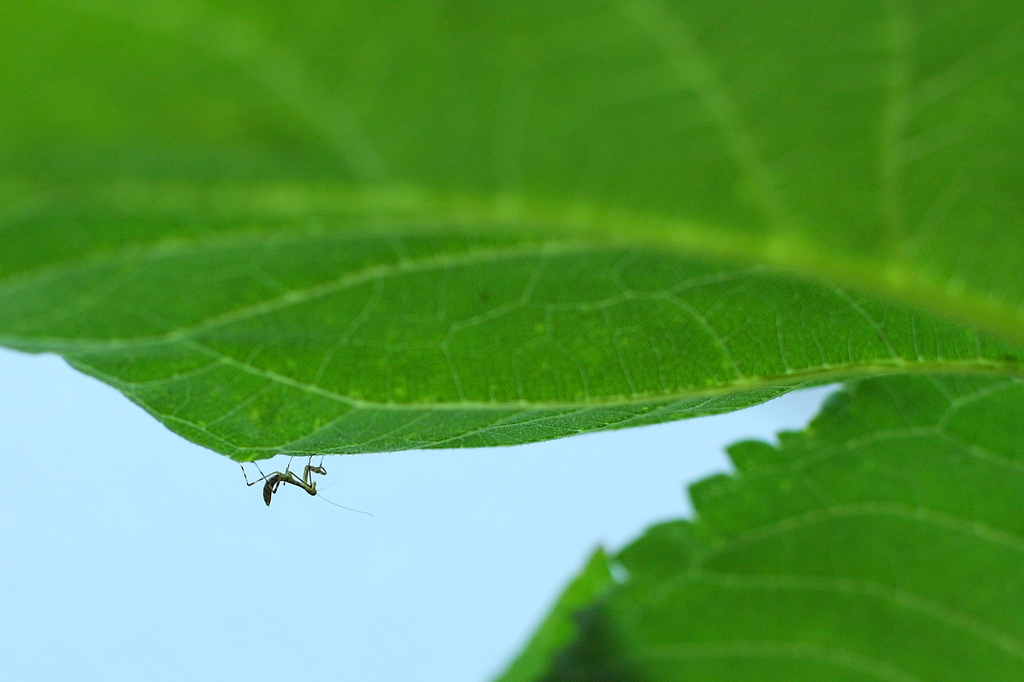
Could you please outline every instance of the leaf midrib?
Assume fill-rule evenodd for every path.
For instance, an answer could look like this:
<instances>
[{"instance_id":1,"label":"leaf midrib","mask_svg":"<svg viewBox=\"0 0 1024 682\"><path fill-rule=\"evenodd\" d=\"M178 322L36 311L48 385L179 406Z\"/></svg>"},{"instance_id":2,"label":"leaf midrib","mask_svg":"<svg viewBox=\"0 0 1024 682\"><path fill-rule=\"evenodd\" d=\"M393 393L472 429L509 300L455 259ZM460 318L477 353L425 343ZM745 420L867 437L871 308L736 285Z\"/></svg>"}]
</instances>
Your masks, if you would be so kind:
<instances>
[{"instance_id":1,"label":"leaf midrib","mask_svg":"<svg viewBox=\"0 0 1024 682\"><path fill-rule=\"evenodd\" d=\"M491 410L496 411L520 408L535 410L569 410L608 407L621 407L653 402L666 403L719 396L760 389L796 387L840 382L859 378L889 375L922 374L944 374L1018 376L1024 378L1024 365L984 359L932 363L912 362L899 358L862 365L831 366L825 369L817 369L760 377L749 377L706 387L696 387L688 390L627 396L615 396L578 401L550 402L534 402L521 400L504 402L452 401L404 403L366 400L352 397L245 363L194 341L182 342L218 361L203 368L226 365L258 377L358 408L389 410ZM126 381L91 368L90 373L99 376L106 382L128 391L143 385L150 386L177 380L176 376L136 383ZM78 347L82 350L94 350L96 347Z\"/></svg>"},{"instance_id":2,"label":"leaf midrib","mask_svg":"<svg viewBox=\"0 0 1024 682\"><path fill-rule=\"evenodd\" d=\"M22 287L68 267L107 263L154 254L244 245L269 238L328 235L453 233L519 237L526 241L543 240L549 249L563 242L570 248L606 247L667 249L683 256L752 265L765 265L785 273L808 276L921 308L939 316L975 326L1019 342L1024 342L1024 309L1004 300L998 292L974 291L961 281L940 277L923 266L905 261L844 256L808 240L781 234L759 235L676 217L648 214L580 201L561 203L537 200L517 193L480 194L441 193L410 185L359 186L323 184L312 186L278 183L224 186L205 191L176 184L137 184L113 183L88 187L91 198L131 214L156 205L159 214L193 214L198 206L216 219L277 222L337 217L347 219L346 225L334 229L305 225L219 232L216 236L182 244L183 239L158 239L117 248L102 248L67 260L14 274L0 288Z\"/></svg>"}]
</instances>

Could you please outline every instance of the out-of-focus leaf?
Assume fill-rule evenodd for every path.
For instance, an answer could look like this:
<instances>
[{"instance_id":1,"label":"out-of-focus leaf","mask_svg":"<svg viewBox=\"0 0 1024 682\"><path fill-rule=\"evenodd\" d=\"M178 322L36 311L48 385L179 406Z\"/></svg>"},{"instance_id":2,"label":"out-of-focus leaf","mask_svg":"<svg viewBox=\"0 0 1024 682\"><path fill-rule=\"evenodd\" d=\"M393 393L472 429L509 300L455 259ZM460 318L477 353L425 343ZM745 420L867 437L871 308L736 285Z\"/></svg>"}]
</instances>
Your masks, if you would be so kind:
<instances>
[{"instance_id":1,"label":"out-of-focus leaf","mask_svg":"<svg viewBox=\"0 0 1024 682\"><path fill-rule=\"evenodd\" d=\"M1024 443L1020 436L1020 415L1024 407L1024 381L938 376L863 380L835 396L805 433L782 434L780 448L757 442L738 443L730 452L738 473L713 477L692 488L698 519L655 526L618 556L630 578L590 607L583 636L559 655L551 680L712 680L744 682L820 680L918 682L1021 679L1024 675Z\"/></svg>"},{"instance_id":2,"label":"out-of-focus leaf","mask_svg":"<svg viewBox=\"0 0 1024 682\"><path fill-rule=\"evenodd\" d=\"M523 651L494 682L532 682L547 671L552 656L575 639L578 635L574 616L578 610L602 596L613 583L607 556L604 550L600 548L594 552L581 572L567 587Z\"/></svg>"}]
</instances>

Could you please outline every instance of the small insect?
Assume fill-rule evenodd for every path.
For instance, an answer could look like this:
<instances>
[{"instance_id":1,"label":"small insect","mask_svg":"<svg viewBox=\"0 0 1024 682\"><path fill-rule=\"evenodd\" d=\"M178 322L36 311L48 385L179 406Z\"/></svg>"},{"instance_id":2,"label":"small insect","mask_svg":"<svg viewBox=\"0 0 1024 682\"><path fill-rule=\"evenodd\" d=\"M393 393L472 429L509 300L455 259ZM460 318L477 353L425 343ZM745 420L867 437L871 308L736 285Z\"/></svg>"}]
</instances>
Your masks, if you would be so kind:
<instances>
[{"instance_id":1,"label":"small insect","mask_svg":"<svg viewBox=\"0 0 1024 682\"><path fill-rule=\"evenodd\" d=\"M317 466L312 466L312 455L304 469L301 479L294 473L290 471L290 460L284 472L273 472L269 475L264 474L256 462L253 462L262 477L249 483L244 467L240 464L246 484L251 487L262 481L264 482L263 491L263 499L266 505L270 506L273 496L278 490L282 483L288 483L301 488L312 496L317 496L316 483L313 479L313 475L326 475L327 471L323 466L323 457ZM320 496L323 501L347 510L374 516L367 512L343 506Z\"/></svg>"},{"instance_id":2,"label":"small insect","mask_svg":"<svg viewBox=\"0 0 1024 682\"><path fill-rule=\"evenodd\" d=\"M298 478L295 474L290 471L290 461L284 472L274 472L268 475L264 474L255 461L254 464L262 477L252 482L248 481L244 468L240 463L247 486L252 486L264 480L263 498L266 505L270 506L273 496L278 490L282 483L289 483L303 489L311 496L316 496L316 482L312 480L313 474L326 475L326 469L321 465L312 467L312 456L310 456L309 463L305 466L302 478Z\"/></svg>"}]
</instances>

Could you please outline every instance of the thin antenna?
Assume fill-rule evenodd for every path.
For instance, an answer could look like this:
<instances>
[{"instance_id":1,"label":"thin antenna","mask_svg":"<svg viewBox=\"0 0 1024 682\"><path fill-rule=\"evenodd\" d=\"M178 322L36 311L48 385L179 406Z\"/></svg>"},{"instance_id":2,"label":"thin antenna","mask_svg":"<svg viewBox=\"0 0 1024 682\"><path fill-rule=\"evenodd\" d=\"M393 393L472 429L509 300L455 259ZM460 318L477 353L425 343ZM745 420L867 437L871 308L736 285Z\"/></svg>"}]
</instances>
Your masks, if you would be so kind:
<instances>
[{"instance_id":1,"label":"thin antenna","mask_svg":"<svg viewBox=\"0 0 1024 682\"><path fill-rule=\"evenodd\" d=\"M344 506L323 497L321 493L317 496L322 500L337 507L350 511L374 517L372 513ZM325 490L337 484L340 479L339 478L321 490ZM322 467L326 455L321 455L319 466Z\"/></svg>"},{"instance_id":2,"label":"thin antenna","mask_svg":"<svg viewBox=\"0 0 1024 682\"><path fill-rule=\"evenodd\" d=\"M318 498L324 501L337 507L350 511L374 517L372 513L365 511L347 507L334 502L325 498L321 495L317 495Z\"/></svg>"}]
</instances>

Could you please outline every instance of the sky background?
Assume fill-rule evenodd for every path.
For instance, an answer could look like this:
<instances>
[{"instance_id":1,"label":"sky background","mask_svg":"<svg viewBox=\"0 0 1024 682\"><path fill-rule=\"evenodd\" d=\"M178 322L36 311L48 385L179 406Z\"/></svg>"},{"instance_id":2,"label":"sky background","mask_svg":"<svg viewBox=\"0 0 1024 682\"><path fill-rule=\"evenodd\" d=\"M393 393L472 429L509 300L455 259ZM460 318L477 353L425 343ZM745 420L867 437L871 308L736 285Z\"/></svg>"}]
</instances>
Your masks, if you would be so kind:
<instances>
[{"instance_id":1,"label":"sky background","mask_svg":"<svg viewBox=\"0 0 1024 682\"><path fill-rule=\"evenodd\" d=\"M293 487L283 487L269 509L263 505L260 486L246 487L237 464L172 434L113 389L72 370L57 356L31 356L0 349L0 452L6 477L0 496L0 663L8 680L357 680L361 682L487 682L519 650L559 593L597 544L620 549L651 523L690 514L687 484L730 468L723 447L749 437L774 441L776 431L802 429L832 389L807 390L737 413L509 448L421 451L327 458L320 489L328 499L374 513L373 518L336 508Z\"/></svg>"}]
</instances>

